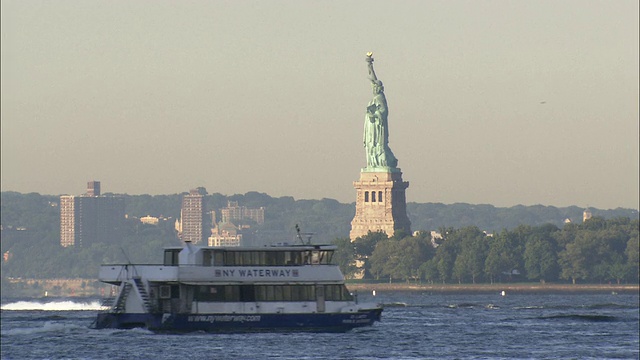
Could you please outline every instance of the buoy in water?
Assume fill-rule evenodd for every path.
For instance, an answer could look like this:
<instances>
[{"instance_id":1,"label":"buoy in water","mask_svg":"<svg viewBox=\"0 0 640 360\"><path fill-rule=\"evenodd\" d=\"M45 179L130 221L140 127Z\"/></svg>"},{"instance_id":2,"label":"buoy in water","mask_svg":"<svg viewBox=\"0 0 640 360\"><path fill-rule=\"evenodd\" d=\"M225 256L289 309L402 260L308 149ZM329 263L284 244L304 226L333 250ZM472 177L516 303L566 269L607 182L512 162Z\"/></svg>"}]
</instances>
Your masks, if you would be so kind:
<instances>
[{"instance_id":1,"label":"buoy in water","mask_svg":"<svg viewBox=\"0 0 640 360\"><path fill-rule=\"evenodd\" d=\"M501 296L506 296L506 292L504 290L501 292Z\"/></svg>"},{"instance_id":2,"label":"buoy in water","mask_svg":"<svg viewBox=\"0 0 640 360\"><path fill-rule=\"evenodd\" d=\"M376 296L376 292L374 289L372 292L373 297L374 296Z\"/></svg>"}]
</instances>

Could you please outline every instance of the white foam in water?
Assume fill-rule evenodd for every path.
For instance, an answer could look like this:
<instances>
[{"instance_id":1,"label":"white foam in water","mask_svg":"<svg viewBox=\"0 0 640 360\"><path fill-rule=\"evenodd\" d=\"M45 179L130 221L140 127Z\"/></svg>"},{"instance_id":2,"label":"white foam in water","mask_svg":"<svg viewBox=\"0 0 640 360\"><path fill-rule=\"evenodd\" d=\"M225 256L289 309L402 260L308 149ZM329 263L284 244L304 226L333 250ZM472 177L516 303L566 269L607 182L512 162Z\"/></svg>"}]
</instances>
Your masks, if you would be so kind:
<instances>
[{"instance_id":1,"label":"white foam in water","mask_svg":"<svg viewBox=\"0 0 640 360\"><path fill-rule=\"evenodd\" d=\"M16 328L7 330L2 332L2 336L11 335L27 335L43 333L52 332L58 333L63 332L67 332L77 330L86 330L86 326L84 326L73 324L65 324L53 322L46 322L41 326L33 328Z\"/></svg>"},{"instance_id":2,"label":"white foam in water","mask_svg":"<svg viewBox=\"0 0 640 360\"><path fill-rule=\"evenodd\" d=\"M89 311L94 310L106 310L101 304L100 301L82 302L77 302L69 300L64 301L52 301L43 303L32 301L21 301L5 304L0 307L2 310L25 311L33 310L44 311L80 311L85 310Z\"/></svg>"}]
</instances>

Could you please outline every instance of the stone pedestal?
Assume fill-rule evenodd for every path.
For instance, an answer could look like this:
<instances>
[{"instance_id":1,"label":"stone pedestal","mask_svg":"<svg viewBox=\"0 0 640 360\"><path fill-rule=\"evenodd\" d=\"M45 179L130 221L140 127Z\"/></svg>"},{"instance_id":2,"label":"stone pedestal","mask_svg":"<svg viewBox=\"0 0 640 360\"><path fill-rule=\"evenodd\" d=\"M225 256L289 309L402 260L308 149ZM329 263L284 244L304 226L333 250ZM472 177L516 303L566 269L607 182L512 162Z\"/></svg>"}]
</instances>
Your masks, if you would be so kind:
<instances>
[{"instance_id":1,"label":"stone pedestal","mask_svg":"<svg viewBox=\"0 0 640 360\"><path fill-rule=\"evenodd\" d=\"M403 230L410 234L410 221L407 215L405 190L410 183L402 180L402 172L396 168L385 171L369 171L365 168L361 171L360 180L353 183L357 193L356 198L356 213L351 225L350 238L352 242L357 238L365 235L370 231L375 232L381 230L392 237L396 230Z\"/></svg>"}]
</instances>

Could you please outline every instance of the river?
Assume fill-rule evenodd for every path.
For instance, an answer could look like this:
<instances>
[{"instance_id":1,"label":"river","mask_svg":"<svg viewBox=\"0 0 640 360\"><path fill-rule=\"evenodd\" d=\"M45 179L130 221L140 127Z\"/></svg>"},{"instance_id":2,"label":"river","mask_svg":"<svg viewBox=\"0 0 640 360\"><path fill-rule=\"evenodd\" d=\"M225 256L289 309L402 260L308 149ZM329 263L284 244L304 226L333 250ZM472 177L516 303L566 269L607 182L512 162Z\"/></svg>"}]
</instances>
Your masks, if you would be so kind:
<instances>
[{"instance_id":1,"label":"river","mask_svg":"<svg viewBox=\"0 0 640 360\"><path fill-rule=\"evenodd\" d=\"M382 302L385 307L381 321L370 327L343 333L262 333L218 334L195 333L178 335L157 334L144 330L94 330L89 328L100 308L98 299L47 299L33 300L3 299L1 316L1 359L332 359L639 359L639 294L504 294L439 294L401 291L397 292L359 293L359 300Z\"/></svg>"}]
</instances>

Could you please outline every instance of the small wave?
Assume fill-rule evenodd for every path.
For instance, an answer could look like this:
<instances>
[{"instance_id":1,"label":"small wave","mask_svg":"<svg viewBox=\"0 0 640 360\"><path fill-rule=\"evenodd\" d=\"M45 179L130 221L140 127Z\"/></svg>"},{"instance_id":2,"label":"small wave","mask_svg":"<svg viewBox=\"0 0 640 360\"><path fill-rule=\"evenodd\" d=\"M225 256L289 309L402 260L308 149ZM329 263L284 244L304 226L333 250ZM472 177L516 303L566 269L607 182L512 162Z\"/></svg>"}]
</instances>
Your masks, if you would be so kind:
<instances>
[{"instance_id":1,"label":"small wave","mask_svg":"<svg viewBox=\"0 0 640 360\"><path fill-rule=\"evenodd\" d=\"M152 331L144 328L134 328L130 329L116 329L113 333L113 334L118 336L122 335L126 336L130 336L130 334L148 335L152 335L156 334ZM108 329L110 330L114 330L115 329Z\"/></svg>"},{"instance_id":2,"label":"small wave","mask_svg":"<svg viewBox=\"0 0 640 360\"><path fill-rule=\"evenodd\" d=\"M7 330L2 332L2 336L21 335L27 335L52 332L58 333L62 332L64 333L72 331L79 330L86 331L87 327L74 324L66 324L58 322L53 322L47 321L41 327L19 328L15 328Z\"/></svg>"},{"instance_id":3,"label":"small wave","mask_svg":"<svg viewBox=\"0 0 640 360\"><path fill-rule=\"evenodd\" d=\"M65 320L66 318L65 316L57 315L52 315L50 316L46 316L33 319L36 321L54 321Z\"/></svg>"},{"instance_id":4,"label":"small wave","mask_svg":"<svg viewBox=\"0 0 640 360\"><path fill-rule=\"evenodd\" d=\"M577 314L564 314L560 315L554 315L538 317L541 319L550 320L573 320L591 322L615 322L619 320L615 316L603 315L578 314Z\"/></svg>"},{"instance_id":5,"label":"small wave","mask_svg":"<svg viewBox=\"0 0 640 360\"><path fill-rule=\"evenodd\" d=\"M385 303L384 302L383 307L405 307L410 306L406 303L402 302L395 302L391 303Z\"/></svg>"},{"instance_id":6,"label":"small wave","mask_svg":"<svg viewBox=\"0 0 640 360\"><path fill-rule=\"evenodd\" d=\"M440 304L413 304L411 305L407 305L407 307L418 308L424 308L429 309L434 308L432 309L440 308L443 306Z\"/></svg>"},{"instance_id":7,"label":"small wave","mask_svg":"<svg viewBox=\"0 0 640 360\"><path fill-rule=\"evenodd\" d=\"M536 305L532 306L528 306L516 307L512 308L515 310L525 310L540 309L544 309L545 307L541 305Z\"/></svg>"},{"instance_id":8,"label":"small wave","mask_svg":"<svg viewBox=\"0 0 640 360\"><path fill-rule=\"evenodd\" d=\"M634 309L638 307L634 305L627 305L612 303L606 303L604 304L595 304L587 306L587 308L592 309Z\"/></svg>"},{"instance_id":9,"label":"small wave","mask_svg":"<svg viewBox=\"0 0 640 360\"><path fill-rule=\"evenodd\" d=\"M0 308L1 310L16 311L35 311L33 310L42 311L86 311L105 310L106 308L101 305L100 301L96 300L94 301L86 302L64 301L52 301L43 303L35 301L20 301L4 304Z\"/></svg>"},{"instance_id":10,"label":"small wave","mask_svg":"<svg viewBox=\"0 0 640 360\"><path fill-rule=\"evenodd\" d=\"M478 305L473 303L462 303L458 304L450 304L446 306L449 308L473 308L478 307Z\"/></svg>"}]
</instances>

